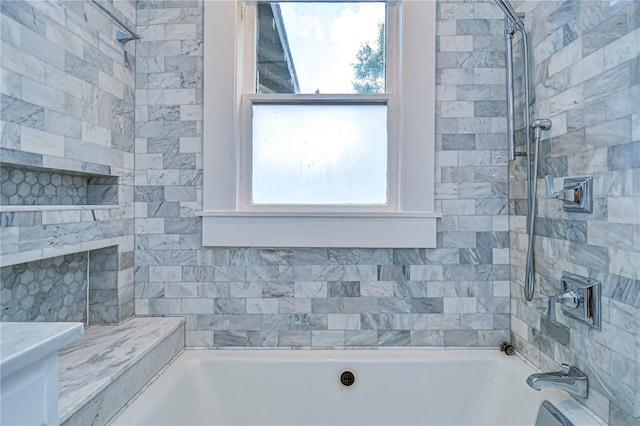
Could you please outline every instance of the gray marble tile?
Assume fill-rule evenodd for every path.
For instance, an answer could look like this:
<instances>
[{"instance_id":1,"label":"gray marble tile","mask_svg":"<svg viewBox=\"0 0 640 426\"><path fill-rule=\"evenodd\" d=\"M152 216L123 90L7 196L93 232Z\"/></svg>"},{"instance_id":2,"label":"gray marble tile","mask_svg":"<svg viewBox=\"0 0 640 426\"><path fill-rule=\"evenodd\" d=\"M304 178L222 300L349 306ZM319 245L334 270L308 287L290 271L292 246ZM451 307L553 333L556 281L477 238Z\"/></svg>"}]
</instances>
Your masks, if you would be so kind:
<instances>
[{"instance_id":1,"label":"gray marble tile","mask_svg":"<svg viewBox=\"0 0 640 426\"><path fill-rule=\"evenodd\" d=\"M328 297L360 297L360 281L328 281Z\"/></svg>"},{"instance_id":2,"label":"gray marble tile","mask_svg":"<svg viewBox=\"0 0 640 426\"><path fill-rule=\"evenodd\" d=\"M437 313L443 313L443 298L410 298L411 310L412 313L426 313L430 314Z\"/></svg>"},{"instance_id":3,"label":"gray marble tile","mask_svg":"<svg viewBox=\"0 0 640 426\"><path fill-rule=\"evenodd\" d=\"M546 335L553 339L560 344L564 346L568 346L570 342L570 334L571 332L569 328L557 322L548 321L547 319L541 317L541 333Z\"/></svg>"},{"instance_id":4,"label":"gray marble tile","mask_svg":"<svg viewBox=\"0 0 640 426\"><path fill-rule=\"evenodd\" d=\"M316 314L320 314L339 313L344 312L344 298L311 298L312 306L312 313Z\"/></svg>"},{"instance_id":5,"label":"gray marble tile","mask_svg":"<svg viewBox=\"0 0 640 426\"><path fill-rule=\"evenodd\" d=\"M285 282L276 281L272 282L262 282L262 297L272 297L276 298L285 297L295 297L295 286L294 282Z\"/></svg>"},{"instance_id":6,"label":"gray marble tile","mask_svg":"<svg viewBox=\"0 0 640 426\"><path fill-rule=\"evenodd\" d=\"M344 330L345 346L352 347L374 347L378 345L378 332L374 330Z\"/></svg>"},{"instance_id":7,"label":"gray marble tile","mask_svg":"<svg viewBox=\"0 0 640 426\"><path fill-rule=\"evenodd\" d=\"M195 326L196 330L230 330L230 317L221 315L202 314L198 314L196 317L196 324Z\"/></svg>"},{"instance_id":8,"label":"gray marble tile","mask_svg":"<svg viewBox=\"0 0 640 426\"><path fill-rule=\"evenodd\" d=\"M626 13L619 13L603 21L598 25L591 28L582 35L583 55L586 56L602 48L628 32Z\"/></svg>"},{"instance_id":9,"label":"gray marble tile","mask_svg":"<svg viewBox=\"0 0 640 426\"><path fill-rule=\"evenodd\" d=\"M308 347L312 346L312 331L283 330L278 332L278 343L280 347Z\"/></svg>"},{"instance_id":10,"label":"gray marble tile","mask_svg":"<svg viewBox=\"0 0 640 426\"><path fill-rule=\"evenodd\" d=\"M427 297L427 283L423 281L399 281L393 283L393 296L398 297Z\"/></svg>"},{"instance_id":11,"label":"gray marble tile","mask_svg":"<svg viewBox=\"0 0 640 426\"><path fill-rule=\"evenodd\" d=\"M46 17L27 3L16 1L6 1L8 2L3 2L0 11L4 14L14 19L21 24L35 32L43 36L45 35Z\"/></svg>"},{"instance_id":12,"label":"gray marble tile","mask_svg":"<svg viewBox=\"0 0 640 426\"><path fill-rule=\"evenodd\" d=\"M504 117L506 114L506 103L499 101L480 101L475 103L474 108L474 115L477 117Z\"/></svg>"},{"instance_id":13,"label":"gray marble tile","mask_svg":"<svg viewBox=\"0 0 640 426\"><path fill-rule=\"evenodd\" d=\"M259 331L247 331L247 346L256 347L278 347L278 332L274 331L266 331L263 330Z\"/></svg>"},{"instance_id":14,"label":"gray marble tile","mask_svg":"<svg viewBox=\"0 0 640 426\"><path fill-rule=\"evenodd\" d=\"M410 331L378 331L377 334L378 346L384 347L385 346L399 347L406 346L410 346L411 338Z\"/></svg>"},{"instance_id":15,"label":"gray marble tile","mask_svg":"<svg viewBox=\"0 0 640 426\"><path fill-rule=\"evenodd\" d=\"M410 280L410 269L408 265L379 265L378 268L377 279L380 281L405 281Z\"/></svg>"},{"instance_id":16,"label":"gray marble tile","mask_svg":"<svg viewBox=\"0 0 640 426\"><path fill-rule=\"evenodd\" d=\"M434 330L414 330L410 332L411 346L418 347L424 346L427 347L444 347L444 335L442 331Z\"/></svg>"},{"instance_id":17,"label":"gray marble tile","mask_svg":"<svg viewBox=\"0 0 640 426\"><path fill-rule=\"evenodd\" d=\"M443 150L470 150L475 149L475 135L471 134L443 134L442 137Z\"/></svg>"},{"instance_id":18,"label":"gray marble tile","mask_svg":"<svg viewBox=\"0 0 640 426\"><path fill-rule=\"evenodd\" d=\"M260 251L261 260L260 264L265 265L292 265L294 262L294 255L292 250L286 249L264 249Z\"/></svg>"},{"instance_id":19,"label":"gray marble tile","mask_svg":"<svg viewBox=\"0 0 640 426\"><path fill-rule=\"evenodd\" d=\"M213 313L220 314L241 314L246 312L246 299L240 298L218 298L214 300Z\"/></svg>"},{"instance_id":20,"label":"gray marble tile","mask_svg":"<svg viewBox=\"0 0 640 426\"><path fill-rule=\"evenodd\" d=\"M553 237L578 242L587 242L587 231L585 222L557 219L538 218L535 222L536 234L547 237Z\"/></svg>"},{"instance_id":21,"label":"gray marble tile","mask_svg":"<svg viewBox=\"0 0 640 426\"><path fill-rule=\"evenodd\" d=\"M378 306L379 312L384 313L411 313L412 309L411 298L387 297L378 298Z\"/></svg>"},{"instance_id":22,"label":"gray marble tile","mask_svg":"<svg viewBox=\"0 0 640 426\"><path fill-rule=\"evenodd\" d=\"M311 346L315 348L332 348L341 347L345 346L344 331L340 330L336 331L332 330L315 330L311 332Z\"/></svg>"},{"instance_id":23,"label":"gray marble tile","mask_svg":"<svg viewBox=\"0 0 640 426\"><path fill-rule=\"evenodd\" d=\"M585 102L589 102L599 97L609 94L618 90L622 87L630 87L630 66L628 62L605 72L585 82L585 89L584 94L585 98Z\"/></svg>"},{"instance_id":24,"label":"gray marble tile","mask_svg":"<svg viewBox=\"0 0 640 426\"><path fill-rule=\"evenodd\" d=\"M44 128L44 121L45 115L43 107L36 105L2 94L0 97L0 111L2 115L2 120L40 130Z\"/></svg>"},{"instance_id":25,"label":"gray marble tile","mask_svg":"<svg viewBox=\"0 0 640 426\"><path fill-rule=\"evenodd\" d=\"M248 345L247 331L214 331L214 346L227 347L238 347L236 346L244 347Z\"/></svg>"},{"instance_id":26,"label":"gray marble tile","mask_svg":"<svg viewBox=\"0 0 640 426\"><path fill-rule=\"evenodd\" d=\"M354 314L379 312L378 307L378 298L374 297L356 297L354 298L338 298L338 300L342 300L342 305L345 313Z\"/></svg>"},{"instance_id":27,"label":"gray marble tile","mask_svg":"<svg viewBox=\"0 0 640 426\"><path fill-rule=\"evenodd\" d=\"M478 341L478 332L473 330L444 330L443 335L444 339L443 339L445 347L467 347L476 346Z\"/></svg>"},{"instance_id":28,"label":"gray marble tile","mask_svg":"<svg viewBox=\"0 0 640 426\"><path fill-rule=\"evenodd\" d=\"M426 263L426 253L424 249L393 249L393 263L403 265L407 264L412 265L420 265Z\"/></svg>"},{"instance_id":29,"label":"gray marble tile","mask_svg":"<svg viewBox=\"0 0 640 426\"><path fill-rule=\"evenodd\" d=\"M368 314L360 314L360 328L363 330L394 330L394 314L374 313L370 313Z\"/></svg>"},{"instance_id":30,"label":"gray marble tile","mask_svg":"<svg viewBox=\"0 0 640 426\"><path fill-rule=\"evenodd\" d=\"M321 249L294 249L293 252L293 261L297 265L323 265L328 264L329 257L327 250Z\"/></svg>"},{"instance_id":31,"label":"gray marble tile","mask_svg":"<svg viewBox=\"0 0 640 426\"><path fill-rule=\"evenodd\" d=\"M608 160L608 166L609 170L626 170L640 167L640 141L636 141L630 143L609 147L607 152Z\"/></svg>"},{"instance_id":32,"label":"gray marble tile","mask_svg":"<svg viewBox=\"0 0 640 426\"><path fill-rule=\"evenodd\" d=\"M569 258L571 262L576 264L590 267L599 270L607 270L609 262L609 253L607 248L577 243L570 243Z\"/></svg>"}]
</instances>

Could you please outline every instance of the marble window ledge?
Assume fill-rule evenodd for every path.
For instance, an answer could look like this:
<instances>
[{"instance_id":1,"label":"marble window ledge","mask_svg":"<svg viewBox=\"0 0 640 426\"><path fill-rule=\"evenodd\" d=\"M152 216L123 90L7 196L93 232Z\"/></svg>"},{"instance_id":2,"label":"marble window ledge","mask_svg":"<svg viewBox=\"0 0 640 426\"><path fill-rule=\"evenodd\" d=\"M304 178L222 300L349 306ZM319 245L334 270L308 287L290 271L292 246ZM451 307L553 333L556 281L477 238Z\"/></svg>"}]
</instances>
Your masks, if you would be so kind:
<instances>
[{"instance_id":1,"label":"marble window ledge","mask_svg":"<svg viewBox=\"0 0 640 426\"><path fill-rule=\"evenodd\" d=\"M95 240L61 246L50 247L14 253L0 255L0 267L15 265L34 261L76 253L95 250L122 244L127 237L116 237L110 238Z\"/></svg>"},{"instance_id":2,"label":"marble window ledge","mask_svg":"<svg viewBox=\"0 0 640 426\"><path fill-rule=\"evenodd\" d=\"M109 204L105 205L99 204L101 205L4 205L0 206L0 213L5 212L29 212L52 211L65 211L88 210L105 210L116 209L120 207L119 204Z\"/></svg>"}]
</instances>

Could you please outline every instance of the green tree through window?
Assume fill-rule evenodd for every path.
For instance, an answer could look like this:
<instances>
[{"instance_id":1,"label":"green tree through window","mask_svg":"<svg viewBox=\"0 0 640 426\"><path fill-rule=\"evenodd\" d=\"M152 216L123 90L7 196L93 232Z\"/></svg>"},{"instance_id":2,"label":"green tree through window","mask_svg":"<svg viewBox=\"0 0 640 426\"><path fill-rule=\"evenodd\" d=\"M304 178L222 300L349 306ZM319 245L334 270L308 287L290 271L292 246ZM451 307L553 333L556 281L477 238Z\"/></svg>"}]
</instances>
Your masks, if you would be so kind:
<instances>
[{"instance_id":1,"label":"green tree through window","mask_svg":"<svg viewBox=\"0 0 640 426\"><path fill-rule=\"evenodd\" d=\"M383 21L378 24L378 37L373 47L367 42L362 45L356 55L357 62L351 64L355 74L355 78L352 82L353 90L359 94L375 94L384 93L385 89L385 27Z\"/></svg>"}]
</instances>

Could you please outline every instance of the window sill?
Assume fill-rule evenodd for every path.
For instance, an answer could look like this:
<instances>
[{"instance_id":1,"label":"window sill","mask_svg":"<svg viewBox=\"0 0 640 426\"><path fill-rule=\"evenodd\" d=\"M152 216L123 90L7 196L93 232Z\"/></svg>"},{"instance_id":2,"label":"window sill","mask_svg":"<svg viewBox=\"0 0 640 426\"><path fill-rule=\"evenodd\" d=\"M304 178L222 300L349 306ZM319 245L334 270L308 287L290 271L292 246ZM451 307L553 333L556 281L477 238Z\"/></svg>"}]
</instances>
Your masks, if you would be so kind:
<instances>
[{"instance_id":1,"label":"window sill","mask_svg":"<svg viewBox=\"0 0 640 426\"><path fill-rule=\"evenodd\" d=\"M345 213L249 212L203 211L198 214L203 217L203 245L221 247L298 247L357 248L434 248L436 244L436 219L442 215L433 212Z\"/></svg>"}]
</instances>

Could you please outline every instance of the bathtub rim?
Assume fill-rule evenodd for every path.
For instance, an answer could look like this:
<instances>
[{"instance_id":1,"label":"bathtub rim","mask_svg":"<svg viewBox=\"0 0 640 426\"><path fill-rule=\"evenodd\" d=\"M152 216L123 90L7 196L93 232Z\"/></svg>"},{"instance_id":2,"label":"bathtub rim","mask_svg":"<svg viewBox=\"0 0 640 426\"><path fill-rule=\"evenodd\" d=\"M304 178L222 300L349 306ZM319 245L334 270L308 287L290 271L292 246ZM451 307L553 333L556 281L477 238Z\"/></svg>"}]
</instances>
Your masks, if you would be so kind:
<instances>
[{"instance_id":1,"label":"bathtub rim","mask_svg":"<svg viewBox=\"0 0 640 426\"><path fill-rule=\"evenodd\" d=\"M429 347L422 348L392 347L377 348L365 347L360 348L312 349L289 349L280 347L266 348L227 347L223 349L203 347L185 347L177 354L123 407L105 424L109 426L146 392L169 368L184 355L188 353L214 354L221 359L229 359L227 355L234 354L234 360L238 360L237 355L242 354L240 358L253 359L264 359L267 353L301 357L308 357L310 362L322 360L337 361L336 359L327 359L320 357L325 353L334 352L339 354L350 353L349 355L367 353L380 355L384 353L390 353L403 354L402 359L416 359L419 354L448 353L448 357L453 355L462 359L472 353L485 355L491 359L503 359L507 362L511 362L516 358L536 373L542 371L517 352L513 355L509 356L499 351L499 349L486 347L473 348L465 347L449 347L445 348ZM545 389L547 394L544 399L548 401L565 416L576 425L610 426L605 421L567 392L555 389ZM273 358L285 362L286 357Z\"/></svg>"}]
</instances>

